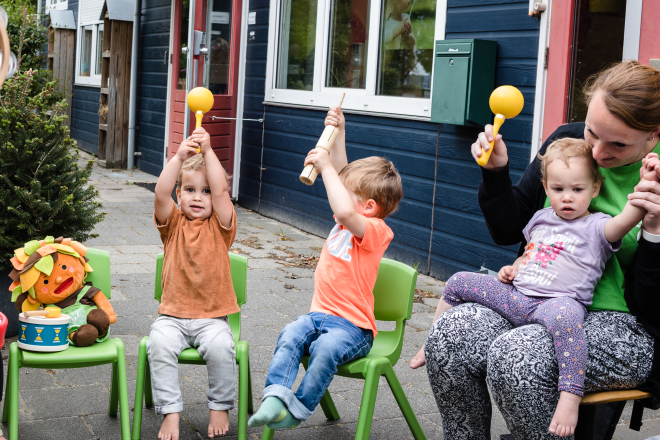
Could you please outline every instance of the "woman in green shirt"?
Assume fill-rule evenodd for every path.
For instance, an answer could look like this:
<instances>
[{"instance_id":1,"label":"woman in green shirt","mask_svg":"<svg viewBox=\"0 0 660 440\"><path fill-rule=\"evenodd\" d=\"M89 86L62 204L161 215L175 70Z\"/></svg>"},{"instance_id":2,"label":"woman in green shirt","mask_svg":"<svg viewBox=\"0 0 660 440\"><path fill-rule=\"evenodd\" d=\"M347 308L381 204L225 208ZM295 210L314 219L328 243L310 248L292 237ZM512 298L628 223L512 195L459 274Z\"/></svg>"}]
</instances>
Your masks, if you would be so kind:
<instances>
[{"instance_id":1,"label":"woman in green shirt","mask_svg":"<svg viewBox=\"0 0 660 440\"><path fill-rule=\"evenodd\" d=\"M624 62L616 65L598 74L587 87L588 111L585 123L568 124L560 127L548 138L539 152L543 154L551 142L561 137L584 138L593 148L593 154L605 178L599 196L592 201L590 210L603 212L612 216L619 214L630 196L631 204L648 210L641 224L624 237L622 247L608 262L594 293L593 303L585 323L588 351L588 362L585 384L585 392L642 387L660 398L660 302L657 298L660 285L660 182L640 182L641 161L650 151L660 153L660 72L636 62ZM410 364L414 369L426 361L429 378L442 418L445 439L489 439L491 407L486 380L514 438L523 440L557 438L547 430L560 394L557 388L558 368L551 336L543 326L535 325L516 328L495 312L473 303L456 306L436 319L425 345L425 354L418 354ZM482 169L483 180L479 189L479 202L493 240L500 245L510 245L522 242L521 252L526 245L522 231L536 211L548 205L542 185L538 159L532 162L515 186L509 176L507 149L499 134L489 161ZM478 158L492 137L492 127L488 126L472 146L473 157Z\"/></svg>"}]
</instances>

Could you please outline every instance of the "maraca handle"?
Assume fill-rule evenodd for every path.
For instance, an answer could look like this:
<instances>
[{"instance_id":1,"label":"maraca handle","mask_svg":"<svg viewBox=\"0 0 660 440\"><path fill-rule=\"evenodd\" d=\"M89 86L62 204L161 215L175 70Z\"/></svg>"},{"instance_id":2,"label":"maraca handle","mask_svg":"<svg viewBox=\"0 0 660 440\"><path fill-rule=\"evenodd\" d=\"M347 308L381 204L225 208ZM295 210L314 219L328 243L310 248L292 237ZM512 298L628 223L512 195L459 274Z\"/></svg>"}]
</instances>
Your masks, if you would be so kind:
<instances>
[{"instance_id":1,"label":"maraca handle","mask_svg":"<svg viewBox=\"0 0 660 440\"><path fill-rule=\"evenodd\" d=\"M194 128L200 128L202 124L203 114L201 111L197 111L195 114L196 122L196 127ZM197 148L197 153L201 153L201 149L199 148Z\"/></svg>"},{"instance_id":2,"label":"maraca handle","mask_svg":"<svg viewBox=\"0 0 660 440\"><path fill-rule=\"evenodd\" d=\"M26 317L43 316L48 316L48 311L44 310L40 310L38 311L28 311L24 312L24 316Z\"/></svg>"},{"instance_id":3,"label":"maraca handle","mask_svg":"<svg viewBox=\"0 0 660 440\"><path fill-rule=\"evenodd\" d=\"M501 126L505 120L504 116L497 114L494 120L493 127L493 141L489 142L490 147L489 150L485 151L482 148L482 155L477 159L477 163L481 166L485 166L488 162L492 152L494 148L495 140Z\"/></svg>"}]
</instances>

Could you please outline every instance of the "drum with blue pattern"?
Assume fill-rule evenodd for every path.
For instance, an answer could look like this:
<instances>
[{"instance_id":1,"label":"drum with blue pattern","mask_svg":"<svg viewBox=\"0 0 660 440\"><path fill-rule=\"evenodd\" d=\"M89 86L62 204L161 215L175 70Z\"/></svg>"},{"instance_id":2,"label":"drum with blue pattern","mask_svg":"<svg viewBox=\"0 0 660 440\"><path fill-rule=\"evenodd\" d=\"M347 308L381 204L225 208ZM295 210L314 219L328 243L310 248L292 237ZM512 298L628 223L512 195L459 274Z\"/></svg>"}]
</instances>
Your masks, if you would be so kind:
<instances>
[{"instance_id":1,"label":"drum with blue pattern","mask_svg":"<svg viewBox=\"0 0 660 440\"><path fill-rule=\"evenodd\" d=\"M39 316L33 317L25 317L22 312L19 316L19 325L18 344L19 348L32 351L47 352L65 351L68 347L68 329L71 318L67 315L63 314L56 318L48 318Z\"/></svg>"}]
</instances>

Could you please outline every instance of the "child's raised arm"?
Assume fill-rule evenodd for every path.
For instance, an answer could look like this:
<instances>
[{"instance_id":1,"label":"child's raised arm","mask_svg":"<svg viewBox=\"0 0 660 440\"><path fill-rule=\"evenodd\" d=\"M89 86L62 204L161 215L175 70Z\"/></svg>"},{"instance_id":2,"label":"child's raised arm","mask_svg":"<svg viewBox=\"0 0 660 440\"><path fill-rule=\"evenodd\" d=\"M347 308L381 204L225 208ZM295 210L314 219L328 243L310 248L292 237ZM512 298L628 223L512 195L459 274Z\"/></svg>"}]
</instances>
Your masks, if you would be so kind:
<instances>
[{"instance_id":1,"label":"child's raised arm","mask_svg":"<svg viewBox=\"0 0 660 440\"><path fill-rule=\"evenodd\" d=\"M339 133L334 143L330 153L330 160L337 173L338 173L348 164L346 152L346 147L345 143L346 139L345 132L345 119L342 111L340 107L330 107L325 120L325 126L331 125L335 126L339 129Z\"/></svg>"},{"instance_id":2,"label":"child's raised arm","mask_svg":"<svg viewBox=\"0 0 660 440\"><path fill-rule=\"evenodd\" d=\"M183 162L196 154L197 144L185 139L181 144L174 158L169 161L159 176L155 191L154 207L156 219L160 225L164 224L175 205L171 197L172 190L174 187Z\"/></svg>"},{"instance_id":3,"label":"child's raised arm","mask_svg":"<svg viewBox=\"0 0 660 440\"><path fill-rule=\"evenodd\" d=\"M194 129L191 140L199 144L203 156L212 199L213 208L217 215L223 227L228 228L232 226L231 224L233 216L233 205L228 190L228 186L225 171L211 147L210 136L203 127Z\"/></svg>"}]
</instances>

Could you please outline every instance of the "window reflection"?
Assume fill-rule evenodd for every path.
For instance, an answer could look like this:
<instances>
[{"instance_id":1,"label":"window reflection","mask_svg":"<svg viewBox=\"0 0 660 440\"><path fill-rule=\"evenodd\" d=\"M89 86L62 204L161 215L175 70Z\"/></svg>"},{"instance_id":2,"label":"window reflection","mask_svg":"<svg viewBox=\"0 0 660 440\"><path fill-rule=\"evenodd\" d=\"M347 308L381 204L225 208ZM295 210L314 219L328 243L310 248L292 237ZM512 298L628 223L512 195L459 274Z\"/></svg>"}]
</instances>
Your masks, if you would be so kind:
<instances>
[{"instance_id":1,"label":"window reflection","mask_svg":"<svg viewBox=\"0 0 660 440\"><path fill-rule=\"evenodd\" d=\"M80 76L89 77L91 72L91 63L92 41L92 32L93 34L92 25L83 29L83 36L81 52L80 71Z\"/></svg>"},{"instance_id":2,"label":"window reflection","mask_svg":"<svg viewBox=\"0 0 660 440\"><path fill-rule=\"evenodd\" d=\"M436 6L436 0L384 0L381 21L379 64L377 87L377 95L430 98L430 80L432 72L435 28Z\"/></svg>"},{"instance_id":3,"label":"window reflection","mask_svg":"<svg viewBox=\"0 0 660 440\"><path fill-rule=\"evenodd\" d=\"M214 95L219 94L228 95L230 60L231 36L231 14L232 0L209 0L207 34L207 45L210 53L208 67L208 87Z\"/></svg>"},{"instance_id":4,"label":"window reflection","mask_svg":"<svg viewBox=\"0 0 660 440\"><path fill-rule=\"evenodd\" d=\"M366 69L369 4L369 0L333 0L331 12L328 69L325 86L332 87L365 88Z\"/></svg>"},{"instance_id":5,"label":"window reflection","mask_svg":"<svg viewBox=\"0 0 660 440\"><path fill-rule=\"evenodd\" d=\"M282 5L282 26L280 43L277 82L276 87L285 89L312 90L314 73L317 6L317 0L283 0Z\"/></svg>"}]
</instances>

